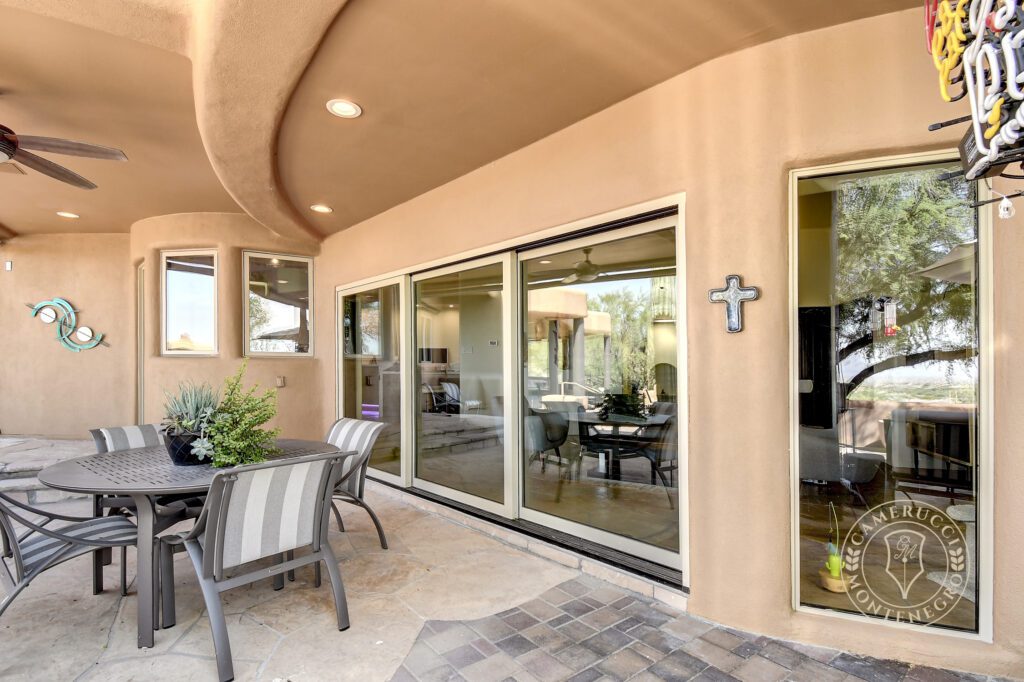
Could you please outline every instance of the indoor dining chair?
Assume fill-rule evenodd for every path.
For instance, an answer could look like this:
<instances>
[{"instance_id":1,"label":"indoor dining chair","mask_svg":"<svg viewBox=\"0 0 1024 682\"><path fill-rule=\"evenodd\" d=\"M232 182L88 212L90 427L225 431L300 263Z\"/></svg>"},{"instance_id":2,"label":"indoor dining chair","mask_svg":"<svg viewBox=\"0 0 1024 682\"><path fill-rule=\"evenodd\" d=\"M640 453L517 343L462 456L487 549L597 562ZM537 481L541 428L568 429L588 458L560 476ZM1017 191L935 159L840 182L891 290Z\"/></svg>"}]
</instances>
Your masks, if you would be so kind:
<instances>
[{"instance_id":1,"label":"indoor dining chair","mask_svg":"<svg viewBox=\"0 0 1024 682\"><path fill-rule=\"evenodd\" d=\"M4 593L0 601L0 616L17 596L41 573L69 559L103 548L135 546L137 538L136 526L124 516L116 515L98 518L68 516L40 509L20 502L0 492L0 587ZM56 521L65 523L57 527L49 525ZM30 520L24 512L35 516Z\"/></svg>"},{"instance_id":2,"label":"indoor dining chair","mask_svg":"<svg viewBox=\"0 0 1024 682\"><path fill-rule=\"evenodd\" d=\"M331 582L339 631L349 628L348 608L337 559L326 539L328 512L335 482L353 471L345 464L356 455L339 452L278 460L225 470L214 476L203 510L192 530L161 537L161 591L173 595L174 585L172 553L175 546L184 546L197 574L211 625L220 680L232 680L234 675L229 637L220 595L224 591L270 577L276 580L284 573L305 565L325 562ZM276 559L272 564L255 564L263 559ZM309 550L295 559L294 550Z\"/></svg>"},{"instance_id":3,"label":"indoor dining chair","mask_svg":"<svg viewBox=\"0 0 1024 682\"><path fill-rule=\"evenodd\" d=\"M386 537L380 520L364 498L366 473L372 449L386 423L348 418L341 418L332 425L325 440L344 452L355 451L352 462L346 462L346 469L351 470L351 474L341 479L334 491L334 498L361 507L366 510L376 528L382 549L388 549ZM340 512L332 499L331 506L341 532L345 531Z\"/></svg>"}]
</instances>

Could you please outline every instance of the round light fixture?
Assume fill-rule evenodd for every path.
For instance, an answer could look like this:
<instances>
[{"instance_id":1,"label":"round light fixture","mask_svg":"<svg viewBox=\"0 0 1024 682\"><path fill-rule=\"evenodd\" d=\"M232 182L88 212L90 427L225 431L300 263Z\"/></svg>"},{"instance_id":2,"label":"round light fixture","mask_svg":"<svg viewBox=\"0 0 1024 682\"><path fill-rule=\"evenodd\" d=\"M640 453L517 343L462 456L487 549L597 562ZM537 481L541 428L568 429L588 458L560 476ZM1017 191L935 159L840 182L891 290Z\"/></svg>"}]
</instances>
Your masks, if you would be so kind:
<instances>
[{"instance_id":1,"label":"round light fixture","mask_svg":"<svg viewBox=\"0 0 1024 682\"><path fill-rule=\"evenodd\" d=\"M277 282L279 284L287 284L288 282L288 280L284 279L278 279Z\"/></svg>"},{"instance_id":2,"label":"round light fixture","mask_svg":"<svg viewBox=\"0 0 1024 682\"><path fill-rule=\"evenodd\" d=\"M539 263L545 265L550 264L553 262L550 260L545 260L547 259L538 261Z\"/></svg>"},{"instance_id":3,"label":"round light fixture","mask_svg":"<svg viewBox=\"0 0 1024 682\"><path fill-rule=\"evenodd\" d=\"M362 113L361 107L357 104L349 100L341 99L333 99L327 102L326 106L329 112L338 117L351 119L359 117Z\"/></svg>"},{"instance_id":4,"label":"round light fixture","mask_svg":"<svg viewBox=\"0 0 1024 682\"><path fill-rule=\"evenodd\" d=\"M323 204L314 204L309 207L312 211L323 214L328 214L333 212L333 208L327 205Z\"/></svg>"},{"instance_id":5,"label":"round light fixture","mask_svg":"<svg viewBox=\"0 0 1024 682\"><path fill-rule=\"evenodd\" d=\"M57 216L68 219L77 219L81 216L75 213L67 211L57 211L56 214Z\"/></svg>"}]
</instances>

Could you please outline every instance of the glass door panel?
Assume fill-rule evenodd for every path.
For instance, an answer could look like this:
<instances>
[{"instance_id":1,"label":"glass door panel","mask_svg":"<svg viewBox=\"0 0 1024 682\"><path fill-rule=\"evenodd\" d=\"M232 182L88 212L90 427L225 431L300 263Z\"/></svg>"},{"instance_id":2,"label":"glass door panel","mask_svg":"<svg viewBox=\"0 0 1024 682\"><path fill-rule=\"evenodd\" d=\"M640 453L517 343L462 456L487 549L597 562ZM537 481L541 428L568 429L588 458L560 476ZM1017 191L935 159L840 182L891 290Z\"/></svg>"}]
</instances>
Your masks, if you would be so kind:
<instances>
[{"instance_id":1,"label":"glass door panel","mask_svg":"<svg viewBox=\"0 0 1024 682\"><path fill-rule=\"evenodd\" d=\"M386 426L378 438L368 465L382 472L396 476L401 476L401 440L402 418L401 391L401 363L402 345L400 336L401 320L400 288L398 283L341 296L342 359L341 376L341 416L386 423Z\"/></svg>"},{"instance_id":2,"label":"glass door panel","mask_svg":"<svg viewBox=\"0 0 1024 682\"><path fill-rule=\"evenodd\" d=\"M932 622L941 627L973 631L978 629L977 540L979 373L979 247L975 187L960 177L944 177L955 165L931 165L800 179L798 187L799 477L799 602L803 605L894 619ZM879 525L879 533L869 536L872 519L906 517L911 511L931 524ZM858 600L829 586L826 561L835 578L870 587L870 592L857 591ZM846 562L843 547L863 536L882 540L865 540L858 563ZM947 555L943 537L953 537L961 544Z\"/></svg>"},{"instance_id":3,"label":"glass door panel","mask_svg":"<svg viewBox=\"0 0 1024 682\"><path fill-rule=\"evenodd\" d=\"M621 238L590 238L524 254L521 273L523 285L523 378L522 433L523 507L650 547L679 558L678 421L686 416L678 414L676 230L672 227Z\"/></svg>"},{"instance_id":4,"label":"glass door panel","mask_svg":"<svg viewBox=\"0 0 1024 682\"><path fill-rule=\"evenodd\" d=\"M448 269L414 278L416 364L413 396L416 418L415 476L419 480L501 505L505 500L504 427L503 261L454 271Z\"/></svg>"}]
</instances>

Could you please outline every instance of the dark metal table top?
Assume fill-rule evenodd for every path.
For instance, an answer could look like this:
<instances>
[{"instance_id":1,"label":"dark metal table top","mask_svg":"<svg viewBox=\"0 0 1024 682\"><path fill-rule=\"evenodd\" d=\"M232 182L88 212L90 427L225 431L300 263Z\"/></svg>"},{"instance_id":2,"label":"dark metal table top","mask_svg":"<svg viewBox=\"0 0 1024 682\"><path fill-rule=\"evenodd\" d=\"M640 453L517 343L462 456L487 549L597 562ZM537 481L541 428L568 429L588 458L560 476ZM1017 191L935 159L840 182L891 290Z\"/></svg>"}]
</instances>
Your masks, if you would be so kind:
<instances>
[{"instance_id":1,"label":"dark metal table top","mask_svg":"<svg viewBox=\"0 0 1024 682\"><path fill-rule=\"evenodd\" d=\"M125 495L136 494L155 495L204 492L208 489L216 473L226 469L217 469L208 464L189 466L179 466L172 463L165 447L160 445L135 449L96 454L64 461L47 467L39 472L38 479L48 487L75 492ZM280 439L275 442L282 452L275 459L341 451L327 442L287 439Z\"/></svg>"}]
</instances>

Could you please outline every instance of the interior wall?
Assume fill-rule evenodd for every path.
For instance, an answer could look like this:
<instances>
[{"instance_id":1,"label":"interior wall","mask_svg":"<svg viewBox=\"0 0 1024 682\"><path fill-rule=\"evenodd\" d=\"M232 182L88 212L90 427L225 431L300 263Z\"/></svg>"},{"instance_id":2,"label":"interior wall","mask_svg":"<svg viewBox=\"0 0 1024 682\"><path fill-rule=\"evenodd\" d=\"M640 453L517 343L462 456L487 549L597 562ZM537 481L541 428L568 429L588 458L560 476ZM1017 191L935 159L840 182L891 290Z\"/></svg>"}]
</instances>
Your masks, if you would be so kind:
<instances>
[{"instance_id":1,"label":"interior wall","mask_svg":"<svg viewBox=\"0 0 1024 682\"><path fill-rule=\"evenodd\" d=\"M132 325L133 273L129 265L129 238L127 234L53 234L15 237L0 246L0 431L5 434L39 434L58 437L89 438L89 428L134 423L134 373L135 336ZM68 351L57 340L57 323L47 324L32 316L25 303L35 304L56 297L65 298L78 312L78 323L104 335L105 345L81 352ZM2 263L12 261L13 269L7 272Z\"/></svg>"},{"instance_id":2,"label":"interior wall","mask_svg":"<svg viewBox=\"0 0 1024 682\"><path fill-rule=\"evenodd\" d=\"M333 287L482 247L661 196L685 191L689 362L689 537L691 612L747 630L882 656L990 673L1024 675L1024 592L1012 586L1018 574L1015 549L1024 525L1024 503L1014 490L1024 479L1024 462L1016 436L1024 422L1024 367L1011 355L1024 324L1013 303L1016 275L1024 264L1024 222L998 223L995 238L996 341L995 358L996 487L994 645L931 632L894 631L884 625L795 612L792 607L790 490L788 170L802 166L955 146L962 127L928 133L927 124L961 115L966 107L945 105L937 94L935 69L922 46L920 10L911 10L783 39L720 58L658 85L521 150L327 239L317 260L319 319L329 314ZM743 333L725 334L722 307L707 303L707 289L721 286L730 272L763 289L760 301L745 305ZM335 363L330 354L321 354L324 375L322 428L333 414ZM316 332L319 349L334 347L333 329L320 323Z\"/></svg>"},{"instance_id":3,"label":"interior wall","mask_svg":"<svg viewBox=\"0 0 1024 682\"><path fill-rule=\"evenodd\" d=\"M174 391L182 381L208 382L216 388L222 387L224 379L236 372L241 362L244 344L243 333L244 298L242 249L306 256L316 253L308 244L286 240L277 236L244 214L218 213L186 213L149 218L135 223L131 231L130 270L145 261L145 422L159 422L163 417L165 391ZM219 357L160 356L161 319L160 250L185 248L216 248L218 253L218 335ZM278 389L278 416L271 424L282 428L282 437L320 439L327 430L321 426L321 387L316 363L312 357L250 357L244 385L259 384L264 388L274 387L276 377L283 376L287 386ZM334 330L333 294L327 294L327 305L314 309L314 333L321 325ZM313 348L315 353L333 354L334 340L329 337L327 346ZM314 292L314 305L320 304Z\"/></svg>"}]
</instances>

